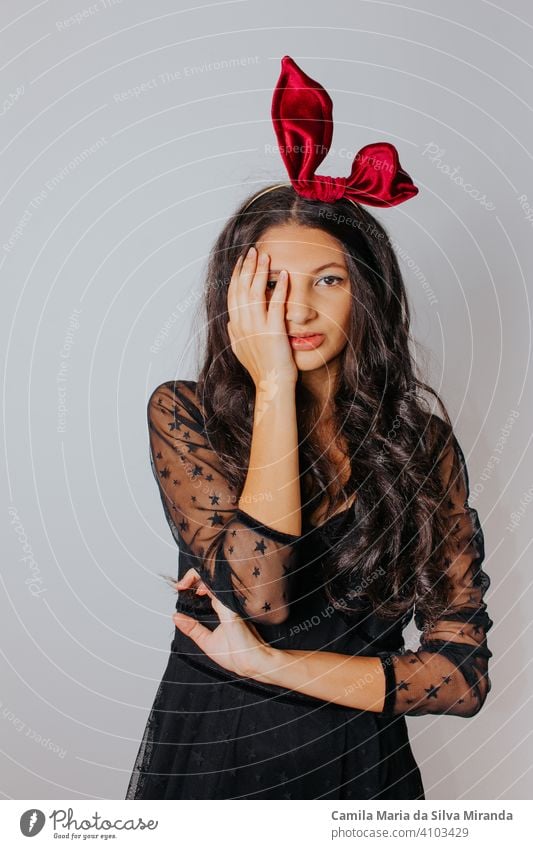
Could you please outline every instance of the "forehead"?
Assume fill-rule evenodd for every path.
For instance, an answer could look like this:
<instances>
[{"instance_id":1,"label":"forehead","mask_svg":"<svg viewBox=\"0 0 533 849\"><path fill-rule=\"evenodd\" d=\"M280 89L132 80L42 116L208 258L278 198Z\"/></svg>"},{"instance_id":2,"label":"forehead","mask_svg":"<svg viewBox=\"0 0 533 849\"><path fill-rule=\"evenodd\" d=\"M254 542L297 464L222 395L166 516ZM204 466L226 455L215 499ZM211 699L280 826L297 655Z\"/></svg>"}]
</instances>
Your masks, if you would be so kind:
<instances>
[{"instance_id":1,"label":"forehead","mask_svg":"<svg viewBox=\"0 0 533 849\"><path fill-rule=\"evenodd\" d=\"M280 262L285 260L297 261L313 269L329 261L344 264L344 250L341 242L323 230L294 224L286 224L268 228L255 243L256 247L267 252L273 261Z\"/></svg>"}]
</instances>

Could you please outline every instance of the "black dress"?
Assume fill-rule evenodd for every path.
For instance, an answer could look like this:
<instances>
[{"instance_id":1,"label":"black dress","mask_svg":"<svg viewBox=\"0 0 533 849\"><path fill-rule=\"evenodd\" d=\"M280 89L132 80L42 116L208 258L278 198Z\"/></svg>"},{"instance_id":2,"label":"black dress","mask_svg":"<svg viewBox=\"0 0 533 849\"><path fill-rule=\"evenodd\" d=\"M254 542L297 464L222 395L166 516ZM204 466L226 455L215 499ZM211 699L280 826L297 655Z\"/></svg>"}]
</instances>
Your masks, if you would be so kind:
<instances>
[{"instance_id":1,"label":"black dress","mask_svg":"<svg viewBox=\"0 0 533 849\"><path fill-rule=\"evenodd\" d=\"M183 380L164 383L153 392L148 405L151 460L166 516L179 549L179 578L193 566L222 602L240 615L251 618L260 635L274 647L381 657L386 683L386 698L381 712L357 710L227 672L176 627L167 667L157 691L127 789L127 799L425 799L421 775L410 746L405 716L438 713L469 717L479 711L490 689L486 633L492 625L482 598L491 581L482 569L484 542L476 511L468 505L468 476L461 449L455 440L462 471L448 505L457 533L449 547L449 571L455 587L445 620L423 635L417 652L405 648L402 632L413 616L420 631L425 624L415 610L395 623L378 618L362 601L356 613L339 612L328 603L320 578L320 564L347 521L357 521L357 503L317 528L307 527L300 537L273 530L238 508L236 496L222 474L219 457L208 443L194 381ZM179 593L176 607L213 629L220 623L208 597Z\"/></svg>"}]
</instances>

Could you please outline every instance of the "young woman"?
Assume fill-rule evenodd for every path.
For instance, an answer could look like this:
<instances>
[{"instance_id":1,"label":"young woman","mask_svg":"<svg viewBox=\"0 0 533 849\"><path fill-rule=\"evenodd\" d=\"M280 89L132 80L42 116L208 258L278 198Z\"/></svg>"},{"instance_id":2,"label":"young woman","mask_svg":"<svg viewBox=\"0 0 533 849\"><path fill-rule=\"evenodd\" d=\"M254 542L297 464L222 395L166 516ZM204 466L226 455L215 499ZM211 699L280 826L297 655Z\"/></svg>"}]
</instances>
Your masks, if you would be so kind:
<instances>
[{"instance_id":1,"label":"young woman","mask_svg":"<svg viewBox=\"0 0 533 849\"><path fill-rule=\"evenodd\" d=\"M130 799L424 799L423 783L409 743L405 717L437 713L473 718L489 693L487 632L492 625L483 598L490 581L483 569L484 541L476 510L469 506L468 472L443 401L417 374L410 348L410 313L402 277L385 229L367 210L344 197L329 202L303 197L292 185L274 186L241 205L221 234L211 253L206 291L207 349L198 380L171 380L156 388L147 404L152 464L166 516L180 552L176 629L167 666L146 727L126 796ZM422 634L418 650L406 649L402 632L413 616ZM424 392L438 400L443 417L434 414Z\"/></svg>"},{"instance_id":2,"label":"young woman","mask_svg":"<svg viewBox=\"0 0 533 849\"><path fill-rule=\"evenodd\" d=\"M272 102L272 120L291 184L271 186L243 203L222 231L211 253L206 290L207 348L198 380L170 380L154 390L148 405L151 458L165 513L180 552L174 637L167 668L158 689L125 798L195 799L236 798L424 799L421 775L410 748L405 717L439 712L472 718L482 707L489 691L487 632L492 625L483 597L491 582L483 570L484 540L476 510L469 506L468 472L446 408L437 393L417 376L410 348L410 311L399 267L386 231L361 205L389 207L414 197L418 190L400 164L395 146L384 142L364 146L355 156L349 178L315 174L332 140L332 102L326 90L285 55ZM418 650L406 649L402 633L412 617L422 634ZM444 418L433 413L424 392L437 399Z\"/></svg>"}]
</instances>

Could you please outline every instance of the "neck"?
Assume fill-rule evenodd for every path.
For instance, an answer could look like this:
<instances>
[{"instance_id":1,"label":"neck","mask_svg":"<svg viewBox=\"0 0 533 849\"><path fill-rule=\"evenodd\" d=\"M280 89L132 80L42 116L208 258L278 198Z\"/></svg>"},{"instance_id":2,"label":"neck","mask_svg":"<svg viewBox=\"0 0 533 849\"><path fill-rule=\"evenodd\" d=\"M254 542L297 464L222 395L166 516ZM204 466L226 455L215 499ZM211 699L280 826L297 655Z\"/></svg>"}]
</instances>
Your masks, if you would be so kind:
<instances>
[{"instance_id":1,"label":"neck","mask_svg":"<svg viewBox=\"0 0 533 849\"><path fill-rule=\"evenodd\" d=\"M321 420L324 415L327 421L329 417L328 412L331 400L336 390L340 371L339 367L340 363L338 357L319 368L309 371L300 372L300 378L301 382L314 398L317 402Z\"/></svg>"}]
</instances>

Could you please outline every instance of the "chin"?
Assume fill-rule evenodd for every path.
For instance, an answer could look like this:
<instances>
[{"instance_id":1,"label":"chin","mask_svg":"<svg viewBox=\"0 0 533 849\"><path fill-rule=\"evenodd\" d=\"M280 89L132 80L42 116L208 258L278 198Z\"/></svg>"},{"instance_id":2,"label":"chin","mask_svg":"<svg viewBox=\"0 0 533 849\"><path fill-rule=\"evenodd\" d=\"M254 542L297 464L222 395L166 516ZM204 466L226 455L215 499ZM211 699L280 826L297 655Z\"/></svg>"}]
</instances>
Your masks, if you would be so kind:
<instances>
[{"instance_id":1,"label":"chin","mask_svg":"<svg viewBox=\"0 0 533 849\"><path fill-rule=\"evenodd\" d=\"M324 345L315 350L305 351L292 351L294 360L297 367L300 372L308 372L321 370L325 373L337 370L339 366L342 355L346 346L345 340L343 340L336 350L333 346L328 346L329 350L324 350Z\"/></svg>"},{"instance_id":2,"label":"chin","mask_svg":"<svg viewBox=\"0 0 533 849\"><path fill-rule=\"evenodd\" d=\"M337 358L336 356L331 356L327 358L318 355L318 352L310 351L293 351L294 360L300 372L308 372L322 369L326 370L332 366Z\"/></svg>"}]
</instances>

